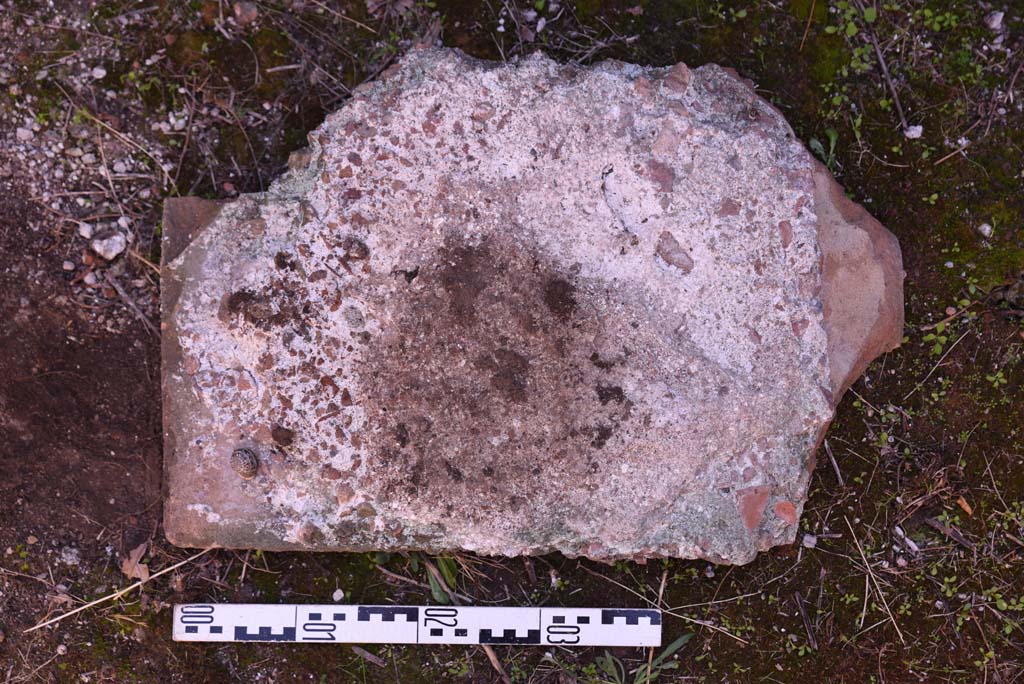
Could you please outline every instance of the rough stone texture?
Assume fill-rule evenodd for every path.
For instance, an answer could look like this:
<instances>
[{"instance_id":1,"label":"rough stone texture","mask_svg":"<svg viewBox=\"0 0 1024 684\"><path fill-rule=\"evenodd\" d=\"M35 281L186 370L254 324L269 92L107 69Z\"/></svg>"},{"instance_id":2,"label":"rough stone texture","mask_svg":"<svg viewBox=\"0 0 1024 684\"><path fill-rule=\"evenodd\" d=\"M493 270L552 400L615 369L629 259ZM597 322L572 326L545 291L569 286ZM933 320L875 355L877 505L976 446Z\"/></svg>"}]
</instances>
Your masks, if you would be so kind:
<instances>
[{"instance_id":1,"label":"rough stone texture","mask_svg":"<svg viewBox=\"0 0 1024 684\"><path fill-rule=\"evenodd\" d=\"M578 69L535 56L513 66L476 62L455 51L427 50L411 53L310 135L310 155L266 192L221 205L192 199L167 202L164 262L164 373L167 536L177 545L330 550L459 549L507 555L557 551L599 559L675 556L744 564L760 550L793 541L816 449L840 396L876 355L897 345L902 335L902 268L897 241L839 188L799 143L780 114L732 72L717 66L645 68L614 62ZM260 459L255 477L244 480L232 466L232 453L249 448Z\"/></svg>"}]
</instances>

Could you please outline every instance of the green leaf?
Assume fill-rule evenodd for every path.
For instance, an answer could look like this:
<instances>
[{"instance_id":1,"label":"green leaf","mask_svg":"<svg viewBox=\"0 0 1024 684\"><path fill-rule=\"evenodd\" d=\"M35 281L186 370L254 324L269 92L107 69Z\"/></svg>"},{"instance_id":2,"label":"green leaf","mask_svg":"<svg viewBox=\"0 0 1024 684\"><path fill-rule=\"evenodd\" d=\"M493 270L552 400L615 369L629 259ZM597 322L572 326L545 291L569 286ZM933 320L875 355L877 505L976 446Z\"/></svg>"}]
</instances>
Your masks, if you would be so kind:
<instances>
[{"instance_id":1,"label":"green leaf","mask_svg":"<svg viewBox=\"0 0 1024 684\"><path fill-rule=\"evenodd\" d=\"M829 141L829 158L831 159L834 155L838 139L838 132L833 127L829 127L824 130Z\"/></svg>"},{"instance_id":2,"label":"green leaf","mask_svg":"<svg viewBox=\"0 0 1024 684\"><path fill-rule=\"evenodd\" d=\"M689 641L694 636L693 633L688 633L679 637L665 648L659 656L652 661L652 668L659 667L663 662L677 651Z\"/></svg>"},{"instance_id":3,"label":"green leaf","mask_svg":"<svg viewBox=\"0 0 1024 684\"><path fill-rule=\"evenodd\" d=\"M427 575L433 599L441 604L448 604L450 600L447 594L434 577L432 573L428 572Z\"/></svg>"},{"instance_id":4,"label":"green leaf","mask_svg":"<svg viewBox=\"0 0 1024 684\"><path fill-rule=\"evenodd\" d=\"M866 7L864 10L864 20L868 23L874 23L877 19L877 12L876 8L872 7Z\"/></svg>"},{"instance_id":5,"label":"green leaf","mask_svg":"<svg viewBox=\"0 0 1024 684\"><path fill-rule=\"evenodd\" d=\"M454 560L448 557L437 557L437 566L446 583L451 589L456 589L457 573L457 566Z\"/></svg>"},{"instance_id":6,"label":"green leaf","mask_svg":"<svg viewBox=\"0 0 1024 684\"><path fill-rule=\"evenodd\" d=\"M860 31L854 22L851 21L847 23L845 32L848 37L853 37Z\"/></svg>"},{"instance_id":7,"label":"green leaf","mask_svg":"<svg viewBox=\"0 0 1024 684\"><path fill-rule=\"evenodd\" d=\"M614 656L610 652L605 651L604 656L596 658L595 662L603 672L613 678L613 682L620 683L625 682L625 669L622 663Z\"/></svg>"}]
</instances>

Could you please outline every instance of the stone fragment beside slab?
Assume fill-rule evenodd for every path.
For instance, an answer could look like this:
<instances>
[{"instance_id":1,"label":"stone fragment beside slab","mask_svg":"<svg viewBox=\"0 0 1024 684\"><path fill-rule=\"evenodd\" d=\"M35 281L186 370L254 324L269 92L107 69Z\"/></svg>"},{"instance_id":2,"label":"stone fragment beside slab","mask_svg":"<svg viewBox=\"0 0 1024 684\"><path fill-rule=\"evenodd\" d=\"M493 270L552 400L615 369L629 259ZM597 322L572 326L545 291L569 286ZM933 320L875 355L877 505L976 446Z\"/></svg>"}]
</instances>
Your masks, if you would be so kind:
<instances>
[{"instance_id":1,"label":"stone fragment beside slab","mask_svg":"<svg viewBox=\"0 0 1024 684\"><path fill-rule=\"evenodd\" d=\"M825 169L813 160L779 113L733 72L717 66L648 68L610 61L586 68L558 64L539 55L508 65L474 61L455 50L416 50L356 95L311 135L309 155L265 192L219 204L195 199L169 200L165 208L163 300L166 534L177 545L266 549L471 551L507 555L559 552L602 560L670 556L745 564L760 551L794 539L818 445L843 393L875 356L899 345L903 325L901 256L895 238L842 192Z\"/></svg>"}]
</instances>

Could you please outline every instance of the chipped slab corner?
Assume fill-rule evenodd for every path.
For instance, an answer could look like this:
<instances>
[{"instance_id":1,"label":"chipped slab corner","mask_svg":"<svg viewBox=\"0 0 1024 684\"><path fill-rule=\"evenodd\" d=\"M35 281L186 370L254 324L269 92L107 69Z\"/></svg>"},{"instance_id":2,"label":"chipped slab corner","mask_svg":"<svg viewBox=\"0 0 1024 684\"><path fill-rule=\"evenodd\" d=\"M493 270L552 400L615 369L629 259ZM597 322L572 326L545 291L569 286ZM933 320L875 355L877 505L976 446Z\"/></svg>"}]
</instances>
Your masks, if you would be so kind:
<instances>
[{"instance_id":1,"label":"chipped slab corner","mask_svg":"<svg viewBox=\"0 0 1024 684\"><path fill-rule=\"evenodd\" d=\"M499 556L556 552L602 560L680 557L746 564L760 551L794 540L818 446L844 392L878 355L898 346L903 329L903 268L897 239L854 202L795 138L780 113L730 70L714 66L649 68L610 61L584 68L558 64L540 55L507 65L476 61L455 50L425 49L411 52L327 119L268 192L221 202L189 198L167 200L164 216L162 309L166 535L178 546L266 549L471 551Z\"/></svg>"}]
</instances>

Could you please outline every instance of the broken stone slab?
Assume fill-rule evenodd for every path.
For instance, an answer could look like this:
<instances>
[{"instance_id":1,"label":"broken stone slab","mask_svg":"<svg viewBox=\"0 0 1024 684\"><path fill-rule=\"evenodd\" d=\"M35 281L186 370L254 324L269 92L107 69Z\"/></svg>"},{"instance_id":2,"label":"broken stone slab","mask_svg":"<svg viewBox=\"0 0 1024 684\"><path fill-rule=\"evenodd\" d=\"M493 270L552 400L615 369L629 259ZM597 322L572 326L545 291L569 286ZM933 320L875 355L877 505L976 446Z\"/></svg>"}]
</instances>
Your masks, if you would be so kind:
<instances>
[{"instance_id":1,"label":"broken stone slab","mask_svg":"<svg viewBox=\"0 0 1024 684\"><path fill-rule=\"evenodd\" d=\"M268 549L469 551L504 555L559 552L603 560L672 556L745 564L760 550L794 540L816 451L841 396L875 356L899 345L903 325L901 256L895 237L853 202L796 139L781 115L732 71L716 66L649 68L609 61L587 68L561 65L537 54L516 64L481 63L451 49L413 51L311 133L309 154L267 191L220 204L186 197L164 205L163 374L167 537L177 545Z\"/></svg>"}]
</instances>

